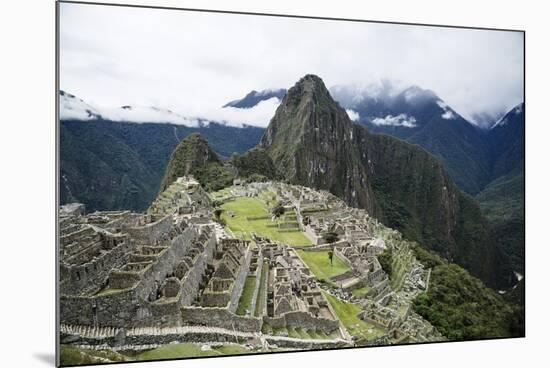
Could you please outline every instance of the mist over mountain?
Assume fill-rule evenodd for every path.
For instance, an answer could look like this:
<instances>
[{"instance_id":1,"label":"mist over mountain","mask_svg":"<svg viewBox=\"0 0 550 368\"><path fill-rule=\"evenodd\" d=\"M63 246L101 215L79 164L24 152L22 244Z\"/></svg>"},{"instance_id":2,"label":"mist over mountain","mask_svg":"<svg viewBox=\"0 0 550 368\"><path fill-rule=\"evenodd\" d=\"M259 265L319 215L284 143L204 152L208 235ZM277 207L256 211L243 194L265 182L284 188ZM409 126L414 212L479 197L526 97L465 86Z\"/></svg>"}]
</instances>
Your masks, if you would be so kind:
<instances>
[{"instance_id":1,"label":"mist over mountain","mask_svg":"<svg viewBox=\"0 0 550 368\"><path fill-rule=\"evenodd\" d=\"M96 109L81 99L65 92L60 92L60 185L61 203L78 202L85 203L89 211L122 209L143 210L148 207L158 192L166 166L173 151L182 139L193 133L199 133L206 138L213 149L223 158L229 157L234 153L242 153L255 146L263 134L263 129L251 126L235 127L213 122L195 124L190 126L165 122L160 123L158 118L148 122L139 122L113 121L103 117L102 110ZM134 107L127 106L119 108L124 115ZM164 116L170 112L162 111L155 116Z\"/></svg>"},{"instance_id":2,"label":"mist over mountain","mask_svg":"<svg viewBox=\"0 0 550 368\"><path fill-rule=\"evenodd\" d=\"M495 178L492 172L491 149L488 140L488 129L495 123L487 121L494 115L488 113L476 115L477 121L484 121L479 124L468 121L444 101L433 91L416 86L408 86L385 79L379 82L366 85L336 85L329 89L331 97L342 106L353 121L368 127L371 132L387 134L421 146L442 160L448 172L461 189L470 194L475 195L482 191ZM257 101L251 97L262 93L252 91L244 99L233 101L232 106L250 106Z\"/></svg>"},{"instance_id":3,"label":"mist over mountain","mask_svg":"<svg viewBox=\"0 0 550 368\"><path fill-rule=\"evenodd\" d=\"M275 98L280 102L286 93L286 89L275 89L273 90L269 89L267 90L263 90L259 92L254 90L250 91L245 97L229 102L222 107L251 108L257 105L259 102L269 100Z\"/></svg>"}]
</instances>

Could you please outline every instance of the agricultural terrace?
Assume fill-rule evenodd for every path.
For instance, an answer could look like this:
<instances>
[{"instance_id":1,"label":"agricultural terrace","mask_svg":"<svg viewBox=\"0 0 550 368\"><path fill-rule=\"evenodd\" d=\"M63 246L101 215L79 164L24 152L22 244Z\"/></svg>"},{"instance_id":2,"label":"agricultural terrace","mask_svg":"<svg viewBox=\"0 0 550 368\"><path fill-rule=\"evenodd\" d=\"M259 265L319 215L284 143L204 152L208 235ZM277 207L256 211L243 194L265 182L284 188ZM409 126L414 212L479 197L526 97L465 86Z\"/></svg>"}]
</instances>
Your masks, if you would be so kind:
<instances>
[{"instance_id":1,"label":"agricultural terrace","mask_svg":"<svg viewBox=\"0 0 550 368\"><path fill-rule=\"evenodd\" d=\"M243 197L238 197L225 203L221 207L222 211L221 218L235 236L250 240L253 232L260 236L268 238L274 241L278 241L293 246L306 246L311 245L311 242L299 228L294 211L287 212L278 219L273 220L266 203L257 198Z\"/></svg>"},{"instance_id":2,"label":"agricultural terrace","mask_svg":"<svg viewBox=\"0 0 550 368\"><path fill-rule=\"evenodd\" d=\"M359 341L368 341L373 340L384 335L385 331L381 328L365 321L360 319L358 315L361 311L361 306L353 303L343 301L328 293L324 292L323 293L330 304L335 313L350 335Z\"/></svg>"},{"instance_id":3,"label":"agricultural terrace","mask_svg":"<svg viewBox=\"0 0 550 368\"><path fill-rule=\"evenodd\" d=\"M331 263L329 258L328 251L311 251L297 250L297 252L300 257L313 273L317 279L330 282L330 278L344 273L350 270L347 264L342 261L339 257L334 254L332 264Z\"/></svg>"}]
</instances>

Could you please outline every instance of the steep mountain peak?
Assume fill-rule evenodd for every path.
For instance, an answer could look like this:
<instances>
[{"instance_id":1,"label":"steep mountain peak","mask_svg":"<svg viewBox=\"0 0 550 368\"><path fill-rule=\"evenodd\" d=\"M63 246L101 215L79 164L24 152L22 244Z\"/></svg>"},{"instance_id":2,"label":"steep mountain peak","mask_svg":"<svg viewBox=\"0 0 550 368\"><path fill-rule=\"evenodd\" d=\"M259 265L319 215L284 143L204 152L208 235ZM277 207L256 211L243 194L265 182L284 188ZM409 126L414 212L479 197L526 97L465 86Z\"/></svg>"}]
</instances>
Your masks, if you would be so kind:
<instances>
[{"instance_id":1,"label":"steep mountain peak","mask_svg":"<svg viewBox=\"0 0 550 368\"><path fill-rule=\"evenodd\" d=\"M288 91L289 101L295 102L300 100L308 99L312 99L315 103L323 99L329 99L333 101L332 98L323 81L320 77L312 74L308 74L303 77Z\"/></svg>"},{"instance_id":2,"label":"steep mountain peak","mask_svg":"<svg viewBox=\"0 0 550 368\"><path fill-rule=\"evenodd\" d=\"M357 150L353 146L352 141L354 137L353 125L345 110L334 101L321 78L315 75L309 74L300 79L287 93L266 130L259 145L269 153L279 172L285 173L285 177L292 182L317 188L329 190L347 200L353 205L373 209L374 202L370 198L370 189L355 192L354 187L366 184L367 172L357 164L359 159Z\"/></svg>"},{"instance_id":3,"label":"steep mountain peak","mask_svg":"<svg viewBox=\"0 0 550 368\"><path fill-rule=\"evenodd\" d=\"M343 133L343 129L349 129L352 124L345 110L334 101L321 78L311 73L301 78L294 86L290 88L277 109L261 141L261 146L268 147L274 144L278 147L278 142L298 144L306 136L312 136L316 140L325 140L338 134L344 140L348 140L349 136Z\"/></svg>"}]
</instances>

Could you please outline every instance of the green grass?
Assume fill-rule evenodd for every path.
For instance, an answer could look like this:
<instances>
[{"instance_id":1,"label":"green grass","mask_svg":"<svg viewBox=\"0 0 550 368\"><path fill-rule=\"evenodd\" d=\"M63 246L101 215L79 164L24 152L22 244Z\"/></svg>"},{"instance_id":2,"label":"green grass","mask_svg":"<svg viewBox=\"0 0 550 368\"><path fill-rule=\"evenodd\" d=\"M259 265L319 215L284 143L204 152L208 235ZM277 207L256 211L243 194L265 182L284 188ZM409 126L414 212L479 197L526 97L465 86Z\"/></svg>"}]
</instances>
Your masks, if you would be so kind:
<instances>
[{"instance_id":1,"label":"green grass","mask_svg":"<svg viewBox=\"0 0 550 368\"><path fill-rule=\"evenodd\" d=\"M256 277L247 277L245 282L236 312L239 315L245 315L247 310L249 309L252 301L256 279Z\"/></svg>"},{"instance_id":2,"label":"green grass","mask_svg":"<svg viewBox=\"0 0 550 368\"><path fill-rule=\"evenodd\" d=\"M336 276L344 273L350 270L350 269L340 258L335 255L333 257L333 263L331 266L327 251L309 252L302 250L297 250L298 254L315 275L317 279L323 279L328 282L330 277Z\"/></svg>"},{"instance_id":3,"label":"green grass","mask_svg":"<svg viewBox=\"0 0 550 368\"><path fill-rule=\"evenodd\" d=\"M129 289L119 289L105 288L97 293L96 296L105 296L119 293Z\"/></svg>"},{"instance_id":4,"label":"green grass","mask_svg":"<svg viewBox=\"0 0 550 368\"><path fill-rule=\"evenodd\" d=\"M254 315L258 317L262 315L264 306L266 302L266 280L268 273L269 269L269 265L266 261L263 265L261 278L260 283L260 287L258 292L258 296Z\"/></svg>"},{"instance_id":5,"label":"green grass","mask_svg":"<svg viewBox=\"0 0 550 368\"><path fill-rule=\"evenodd\" d=\"M74 365L93 364L113 362L117 362L132 361L133 359L116 352L109 350L100 350L84 349L67 345L61 345L60 354L60 361L61 365Z\"/></svg>"},{"instance_id":6,"label":"green grass","mask_svg":"<svg viewBox=\"0 0 550 368\"><path fill-rule=\"evenodd\" d=\"M356 316L361 312L361 308L359 305L343 301L327 293L323 292L323 293L332 307L338 318L342 323L346 329L352 336L356 337L360 340L372 340L384 334L384 330L360 319Z\"/></svg>"},{"instance_id":7,"label":"green grass","mask_svg":"<svg viewBox=\"0 0 550 368\"><path fill-rule=\"evenodd\" d=\"M180 344L170 344L151 350L141 353L137 356L137 360L175 359L179 358L198 357L215 356L239 354L246 354L252 352L239 345L233 344L212 348L212 350L202 351L201 348L201 344L185 343Z\"/></svg>"},{"instance_id":8,"label":"green grass","mask_svg":"<svg viewBox=\"0 0 550 368\"><path fill-rule=\"evenodd\" d=\"M270 214L264 202L256 198L241 197L224 204L220 207L224 210L221 217L226 223L228 227L233 233L237 235L242 234L244 239L250 239L252 232L275 241L279 241L294 246L305 246L312 244L302 231L288 232L279 232L277 228L267 226L275 224L271 219L259 220L247 220L247 217L269 216ZM230 216L228 212L234 213L234 216Z\"/></svg>"},{"instance_id":9,"label":"green grass","mask_svg":"<svg viewBox=\"0 0 550 368\"><path fill-rule=\"evenodd\" d=\"M352 290L352 295L356 296L357 297L362 297L366 295L370 290L371 288L367 286L362 286L364 287L357 288Z\"/></svg>"}]
</instances>

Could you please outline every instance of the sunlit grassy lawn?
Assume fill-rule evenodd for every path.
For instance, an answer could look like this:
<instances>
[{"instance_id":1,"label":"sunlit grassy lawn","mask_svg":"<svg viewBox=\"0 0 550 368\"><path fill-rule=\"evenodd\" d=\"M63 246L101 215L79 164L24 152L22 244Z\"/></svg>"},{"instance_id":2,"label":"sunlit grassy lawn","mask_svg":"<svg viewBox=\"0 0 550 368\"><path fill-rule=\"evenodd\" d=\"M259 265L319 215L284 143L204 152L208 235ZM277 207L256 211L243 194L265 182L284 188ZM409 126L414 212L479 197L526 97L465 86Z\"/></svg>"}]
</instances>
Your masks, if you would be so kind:
<instances>
[{"instance_id":1,"label":"sunlit grassy lawn","mask_svg":"<svg viewBox=\"0 0 550 368\"><path fill-rule=\"evenodd\" d=\"M262 201L255 198L241 197L223 204L221 207L224 210L221 217L226 223L230 230L237 235L244 232L244 239L250 239L250 233L254 232L261 236L266 237L274 241L278 241L295 246L304 246L311 245L310 241L303 232L299 231L287 232L279 232L276 227L268 227L267 225L277 224L270 219L252 220L248 221L246 217L270 216L268 210ZM234 212L233 218L228 213L228 211Z\"/></svg>"},{"instance_id":2,"label":"sunlit grassy lawn","mask_svg":"<svg viewBox=\"0 0 550 368\"><path fill-rule=\"evenodd\" d=\"M374 339L384 334L384 330L374 325L359 319L357 316L361 309L359 305L353 303L345 302L327 293L323 292L325 296L340 320L349 333L353 336L357 336L361 339L370 340Z\"/></svg>"},{"instance_id":3,"label":"sunlit grassy lawn","mask_svg":"<svg viewBox=\"0 0 550 368\"><path fill-rule=\"evenodd\" d=\"M301 250L297 250L299 255L316 277L318 279L324 279L328 282L330 277L342 274L350 270L350 269L340 258L335 255L333 257L333 263L331 266L327 251L309 252Z\"/></svg>"},{"instance_id":4,"label":"sunlit grassy lawn","mask_svg":"<svg viewBox=\"0 0 550 368\"><path fill-rule=\"evenodd\" d=\"M256 277L247 277L245 282L236 312L239 315L245 315L247 310L250 306L252 300L256 281Z\"/></svg>"},{"instance_id":5,"label":"sunlit grassy lawn","mask_svg":"<svg viewBox=\"0 0 550 368\"><path fill-rule=\"evenodd\" d=\"M170 344L151 350L142 353L137 356L135 360L147 360L168 359L172 359L193 357L218 356L232 354L246 354L252 352L236 344L224 345L220 347L212 348L212 350L202 351L200 344L186 343L181 344Z\"/></svg>"}]
</instances>

